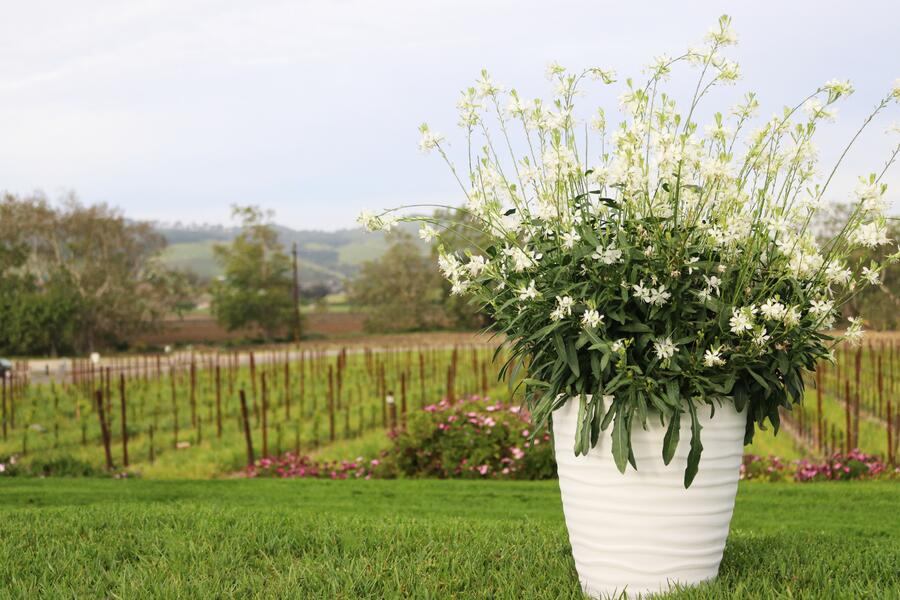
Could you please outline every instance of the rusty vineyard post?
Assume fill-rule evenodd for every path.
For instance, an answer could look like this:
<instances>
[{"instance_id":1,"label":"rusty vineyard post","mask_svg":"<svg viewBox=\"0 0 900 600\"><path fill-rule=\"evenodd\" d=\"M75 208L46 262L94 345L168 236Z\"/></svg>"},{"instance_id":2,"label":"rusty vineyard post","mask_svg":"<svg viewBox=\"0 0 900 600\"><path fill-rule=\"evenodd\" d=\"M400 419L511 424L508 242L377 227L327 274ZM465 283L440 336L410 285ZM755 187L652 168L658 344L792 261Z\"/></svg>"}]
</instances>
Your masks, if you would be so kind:
<instances>
[{"instance_id":1,"label":"rusty vineyard post","mask_svg":"<svg viewBox=\"0 0 900 600\"><path fill-rule=\"evenodd\" d=\"M196 394L196 364L192 356L191 360L189 373L190 377L189 387L189 396L191 412L191 420L192 426L197 426Z\"/></svg>"},{"instance_id":2,"label":"rusty vineyard post","mask_svg":"<svg viewBox=\"0 0 900 600\"><path fill-rule=\"evenodd\" d=\"M123 462L123 466L127 468L129 466L128 447L127 413L126 386L125 377L124 373L120 373L119 382L120 401L121 405L121 415L120 419L121 427Z\"/></svg>"},{"instance_id":3,"label":"rusty vineyard post","mask_svg":"<svg viewBox=\"0 0 900 600\"><path fill-rule=\"evenodd\" d=\"M420 348L418 352L419 366L419 373L420 395L420 402L419 406L423 408L426 404L425 379L425 372L424 357L423 353Z\"/></svg>"},{"instance_id":4,"label":"rusty vineyard post","mask_svg":"<svg viewBox=\"0 0 900 600\"><path fill-rule=\"evenodd\" d=\"M102 389L97 389L95 396L96 400L97 412L100 424L102 441L104 448L107 470L111 471L113 468L113 463L110 445L110 437L108 424L106 420L103 393Z\"/></svg>"},{"instance_id":5,"label":"rusty vineyard post","mask_svg":"<svg viewBox=\"0 0 900 600\"><path fill-rule=\"evenodd\" d=\"M299 397L298 404L299 418L302 418L304 414L305 394L305 369L304 352L302 349L300 352L298 367L299 371Z\"/></svg>"},{"instance_id":6,"label":"rusty vineyard post","mask_svg":"<svg viewBox=\"0 0 900 600\"><path fill-rule=\"evenodd\" d=\"M256 369L255 356L252 350L249 353L249 368L251 384L252 405L254 414L258 422L259 419L259 410L257 400L257 386Z\"/></svg>"},{"instance_id":7,"label":"rusty vineyard post","mask_svg":"<svg viewBox=\"0 0 900 600\"><path fill-rule=\"evenodd\" d=\"M397 412L395 399L392 391L388 391L385 397L385 405L387 409L389 417L389 425L391 434L396 434L397 428Z\"/></svg>"},{"instance_id":8,"label":"rusty vineyard post","mask_svg":"<svg viewBox=\"0 0 900 600\"><path fill-rule=\"evenodd\" d=\"M173 427L173 448L177 449L179 428L178 419L178 409L176 385L176 374L174 367L170 367L171 407L172 405Z\"/></svg>"},{"instance_id":9,"label":"rusty vineyard post","mask_svg":"<svg viewBox=\"0 0 900 600\"><path fill-rule=\"evenodd\" d=\"M8 433L7 428L7 379L4 373L2 377L2 394L0 397L0 403L2 403L2 428L3 440L6 441Z\"/></svg>"},{"instance_id":10,"label":"rusty vineyard post","mask_svg":"<svg viewBox=\"0 0 900 600\"><path fill-rule=\"evenodd\" d=\"M261 418L262 442L262 457L266 459L269 455L268 450L268 418L267 420L268 405L267 380L265 370L261 375L261 403L262 407Z\"/></svg>"},{"instance_id":11,"label":"rusty vineyard post","mask_svg":"<svg viewBox=\"0 0 900 600\"><path fill-rule=\"evenodd\" d=\"M289 357L286 357L283 367L284 371L284 397L285 421L289 421L290 419L291 396L290 377L290 362Z\"/></svg>"},{"instance_id":12,"label":"rusty vineyard post","mask_svg":"<svg viewBox=\"0 0 900 600\"><path fill-rule=\"evenodd\" d=\"M155 457L154 434L155 428L153 424L151 424L148 431L149 437L149 461L151 465L155 463Z\"/></svg>"},{"instance_id":13,"label":"rusty vineyard post","mask_svg":"<svg viewBox=\"0 0 900 600\"><path fill-rule=\"evenodd\" d=\"M816 403L817 407L816 426L816 447L821 452L823 443L822 437L823 433L822 429L823 425L823 405L823 392L822 388L823 384L823 366L821 363L816 370L815 374L816 380Z\"/></svg>"},{"instance_id":14,"label":"rusty vineyard post","mask_svg":"<svg viewBox=\"0 0 900 600\"><path fill-rule=\"evenodd\" d=\"M332 444L335 440L335 409L334 386L334 374L332 365L328 365L328 392L327 396L329 419L329 439Z\"/></svg>"},{"instance_id":15,"label":"rusty vineyard post","mask_svg":"<svg viewBox=\"0 0 900 600\"><path fill-rule=\"evenodd\" d=\"M107 366L104 371L101 372L101 377L104 382L105 388L106 409L107 423L109 425L112 415L112 403L111 380L111 368Z\"/></svg>"},{"instance_id":16,"label":"rusty vineyard post","mask_svg":"<svg viewBox=\"0 0 900 600\"><path fill-rule=\"evenodd\" d=\"M894 343L892 340L891 345L891 350L889 356L889 388L885 403L885 413L887 428L887 461L892 467L895 463L895 451L893 429L894 422L893 407L893 377L894 373L893 369L894 353L893 351Z\"/></svg>"},{"instance_id":17,"label":"rusty vineyard post","mask_svg":"<svg viewBox=\"0 0 900 600\"><path fill-rule=\"evenodd\" d=\"M856 351L854 359L855 376L853 402L853 433L852 437L853 443L852 447L859 447L859 430L860 408L861 399L860 396L861 371L862 353L862 345Z\"/></svg>"},{"instance_id":18,"label":"rusty vineyard post","mask_svg":"<svg viewBox=\"0 0 900 600\"><path fill-rule=\"evenodd\" d=\"M850 381L848 377L845 381L845 425L846 429L845 436L846 436L845 443L845 453L849 453L852 448L853 439L852 436L852 419L851 415L852 411L852 402L850 390Z\"/></svg>"},{"instance_id":19,"label":"rusty vineyard post","mask_svg":"<svg viewBox=\"0 0 900 600\"><path fill-rule=\"evenodd\" d=\"M406 424L407 414L407 376L406 372L401 372L401 420L404 428Z\"/></svg>"},{"instance_id":20,"label":"rusty vineyard post","mask_svg":"<svg viewBox=\"0 0 900 600\"><path fill-rule=\"evenodd\" d=\"M219 364L215 364L215 393L216 415L217 435L218 439L222 437L222 421L221 398L221 373Z\"/></svg>"},{"instance_id":21,"label":"rusty vineyard post","mask_svg":"<svg viewBox=\"0 0 900 600\"><path fill-rule=\"evenodd\" d=\"M245 391L240 388L239 393L241 410L247 453L247 465L249 469L255 464L249 420L249 413L247 405Z\"/></svg>"}]
</instances>

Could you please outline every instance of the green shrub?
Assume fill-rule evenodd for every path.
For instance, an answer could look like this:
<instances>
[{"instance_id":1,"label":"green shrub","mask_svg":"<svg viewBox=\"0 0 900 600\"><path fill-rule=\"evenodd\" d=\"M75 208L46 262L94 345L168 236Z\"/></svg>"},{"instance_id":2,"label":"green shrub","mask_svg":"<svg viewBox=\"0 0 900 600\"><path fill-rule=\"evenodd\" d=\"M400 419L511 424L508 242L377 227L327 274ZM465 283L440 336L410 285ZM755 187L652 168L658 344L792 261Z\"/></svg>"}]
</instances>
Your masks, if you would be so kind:
<instances>
[{"instance_id":1,"label":"green shrub","mask_svg":"<svg viewBox=\"0 0 900 600\"><path fill-rule=\"evenodd\" d=\"M398 433L384 462L387 467L396 469L399 474L414 477L524 479L547 479L555 476L555 465L550 437L547 433L530 440L530 416L518 406L493 403L486 399L474 397L455 403L442 401L410 416L406 430Z\"/></svg>"}]
</instances>

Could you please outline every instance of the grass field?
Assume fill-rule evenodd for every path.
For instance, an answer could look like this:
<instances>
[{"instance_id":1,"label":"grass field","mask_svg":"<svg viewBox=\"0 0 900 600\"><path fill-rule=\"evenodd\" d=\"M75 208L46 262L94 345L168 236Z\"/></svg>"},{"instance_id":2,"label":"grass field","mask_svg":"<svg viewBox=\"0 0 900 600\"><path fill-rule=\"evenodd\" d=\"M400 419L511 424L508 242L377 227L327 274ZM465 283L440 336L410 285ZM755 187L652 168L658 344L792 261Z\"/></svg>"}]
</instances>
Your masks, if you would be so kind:
<instances>
[{"instance_id":1,"label":"grass field","mask_svg":"<svg viewBox=\"0 0 900 600\"><path fill-rule=\"evenodd\" d=\"M556 482L376 481L277 481L273 480L189 481L17 479L0 484L0 596L15 598L271 597L286 598L582 598L572 562ZM850 484L741 484L731 532L718 580L666 598L839 598L900 598L900 514L897 510L898 482L870 482Z\"/></svg>"}]
</instances>

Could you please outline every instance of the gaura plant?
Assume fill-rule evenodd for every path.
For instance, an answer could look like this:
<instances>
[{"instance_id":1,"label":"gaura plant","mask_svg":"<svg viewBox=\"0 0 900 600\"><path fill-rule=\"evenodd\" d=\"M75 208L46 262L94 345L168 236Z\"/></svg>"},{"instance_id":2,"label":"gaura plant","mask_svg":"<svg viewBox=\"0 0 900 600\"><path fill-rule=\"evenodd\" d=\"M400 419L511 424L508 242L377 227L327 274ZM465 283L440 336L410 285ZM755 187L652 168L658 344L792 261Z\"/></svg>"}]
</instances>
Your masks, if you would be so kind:
<instances>
[{"instance_id":1,"label":"gaura plant","mask_svg":"<svg viewBox=\"0 0 900 600\"><path fill-rule=\"evenodd\" d=\"M836 235L822 240L817 224L830 207L825 195L848 150L877 115L900 98L900 79L867 117L832 168L820 171L813 138L822 123L834 118L836 103L854 92L850 82L833 79L771 119L754 125L758 98L751 92L734 108L712 114L705 127L698 124L701 102L715 88L738 80L739 66L721 53L737 41L724 15L699 46L675 58L660 57L650 66L645 84L627 80L618 99L624 119L611 129L601 108L587 123L575 114L575 98L591 80L609 86L617 82L614 72L594 67L576 74L552 63L546 73L557 89L553 101L529 100L495 83L486 71L458 102L461 129L465 132L468 178L460 177L444 137L422 124L421 149L438 153L447 163L465 195L465 206L430 218L401 212L406 207L359 215L367 229L389 229L399 221L420 221L423 240L439 239L439 266L455 294L469 294L492 319L491 330L505 335L511 356L501 374L520 375L538 432L547 425L553 411L571 399L580 403L574 454L586 454L611 425L612 451L618 469L638 468L630 444L631 425L657 419L667 428L662 453L666 465L674 457L682 418L691 420L691 439L684 484L690 487L703 449L698 412L729 402L747 413L745 444L752 441L756 428L779 427L779 409L802 401L805 373L821 359L833 360L832 350L841 340L860 341L862 321L853 317L842 336L829 334L842 305L867 285L878 285L885 263L900 260L900 251L855 270L848 267L849 253L888 244L884 175L900 151L896 145L880 171L860 178L847 221ZM674 68L684 62L700 72L685 114L664 88ZM450 232L467 240L471 250L452 253L440 240Z\"/></svg>"}]
</instances>

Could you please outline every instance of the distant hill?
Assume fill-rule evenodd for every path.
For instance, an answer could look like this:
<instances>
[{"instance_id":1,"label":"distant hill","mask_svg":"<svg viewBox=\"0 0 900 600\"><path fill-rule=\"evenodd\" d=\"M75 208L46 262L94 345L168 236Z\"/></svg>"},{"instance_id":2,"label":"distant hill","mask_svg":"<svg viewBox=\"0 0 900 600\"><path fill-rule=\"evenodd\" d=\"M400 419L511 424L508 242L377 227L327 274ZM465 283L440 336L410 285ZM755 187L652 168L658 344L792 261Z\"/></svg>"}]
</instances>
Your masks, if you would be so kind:
<instances>
[{"instance_id":1,"label":"distant hill","mask_svg":"<svg viewBox=\"0 0 900 600\"><path fill-rule=\"evenodd\" d=\"M298 245L300 284L326 283L339 287L343 279L355 277L364 262L381 257L388 247L386 235L380 232L370 233L360 228L334 231L297 230L277 225L280 240L289 251L295 241ZM193 271L203 278L210 279L220 275L220 270L214 259L213 246L218 243L227 243L239 232L239 228L205 225L166 225L156 224L156 230L167 239L168 245L163 254L163 260L169 267ZM414 235L417 229L414 224L404 223L401 227ZM428 247L423 243L423 252Z\"/></svg>"}]
</instances>

